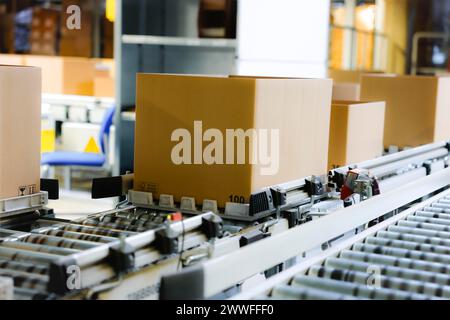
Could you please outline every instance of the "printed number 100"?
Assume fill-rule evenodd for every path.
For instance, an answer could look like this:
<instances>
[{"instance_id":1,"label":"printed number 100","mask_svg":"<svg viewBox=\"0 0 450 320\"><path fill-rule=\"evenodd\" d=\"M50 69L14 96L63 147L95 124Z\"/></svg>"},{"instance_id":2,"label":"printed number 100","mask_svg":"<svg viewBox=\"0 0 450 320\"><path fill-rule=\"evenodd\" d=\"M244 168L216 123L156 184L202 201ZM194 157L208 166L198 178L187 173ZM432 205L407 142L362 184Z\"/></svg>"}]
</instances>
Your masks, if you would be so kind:
<instances>
[{"instance_id":1,"label":"printed number 100","mask_svg":"<svg viewBox=\"0 0 450 320\"><path fill-rule=\"evenodd\" d=\"M234 195L230 195L229 198L230 202L239 203L245 203L245 197L241 196Z\"/></svg>"}]
</instances>

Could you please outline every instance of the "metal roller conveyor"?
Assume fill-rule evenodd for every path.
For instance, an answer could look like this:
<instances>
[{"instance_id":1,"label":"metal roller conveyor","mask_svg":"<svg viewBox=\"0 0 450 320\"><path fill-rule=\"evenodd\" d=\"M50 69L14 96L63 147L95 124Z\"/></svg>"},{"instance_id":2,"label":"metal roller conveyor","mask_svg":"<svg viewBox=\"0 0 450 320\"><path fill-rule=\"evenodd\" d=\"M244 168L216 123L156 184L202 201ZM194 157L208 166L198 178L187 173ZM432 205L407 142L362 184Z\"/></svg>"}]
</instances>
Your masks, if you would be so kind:
<instances>
[{"instance_id":1,"label":"metal roller conveyor","mask_svg":"<svg viewBox=\"0 0 450 320\"><path fill-rule=\"evenodd\" d=\"M430 209L425 208L425 209L416 213L416 215L421 217L430 218L446 219L450 221L450 214L444 213L438 213L430 211L428 210Z\"/></svg>"},{"instance_id":2,"label":"metal roller conveyor","mask_svg":"<svg viewBox=\"0 0 450 320\"><path fill-rule=\"evenodd\" d=\"M380 177L395 173L398 170L407 167L412 164L421 165L425 161L431 159L442 158L448 155L449 151L445 148L442 148L409 158L408 158L376 167L371 168L370 170L373 175Z\"/></svg>"},{"instance_id":3,"label":"metal roller conveyor","mask_svg":"<svg viewBox=\"0 0 450 320\"><path fill-rule=\"evenodd\" d=\"M6 212L0 212L0 276L13 279L15 299L89 299L101 294L109 295L111 290L113 296L123 299L138 294L157 295L158 291L148 287L157 288L162 274L183 267L183 257L189 257L190 251L201 246L208 249L212 248L216 238L222 237L222 219L210 212L197 212L183 215L175 209L167 208L140 208L132 205L90 215L85 218L72 221L54 218L52 211L45 207L47 203L47 191L27 197L19 197L0 201L0 205Z\"/></svg>"},{"instance_id":4,"label":"metal roller conveyor","mask_svg":"<svg viewBox=\"0 0 450 320\"><path fill-rule=\"evenodd\" d=\"M114 222L101 222L89 220L83 222L83 225L87 226L96 227L107 228L107 229L124 231L137 232L143 232L147 230L147 229L142 227L134 226L131 224L120 223Z\"/></svg>"},{"instance_id":5,"label":"metal roller conveyor","mask_svg":"<svg viewBox=\"0 0 450 320\"><path fill-rule=\"evenodd\" d=\"M401 221L401 224L389 227L388 229L389 231L400 232L406 232L410 234L423 236L430 237L437 237L440 239L450 239L450 232L445 232L433 230L429 230L421 228L412 227L412 228L406 226L402 226L406 223L408 224L406 225L411 225L411 224L405 221ZM413 225L413 226L417 226L419 224L412 224Z\"/></svg>"},{"instance_id":6,"label":"metal roller conveyor","mask_svg":"<svg viewBox=\"0 0 450 320\"><path fill-rule=\"evenodd\" d=\"M412 216L407 218L408 221L415 221L417 222L430 224L438 226L446 226L450 225L450 221L446 219L433 218L429 218L420 216ZM443 231L450 231L450 228L444 228Z\"/></svg>"},{"instance_id":7,"label":"metal roller conveyor","mask_svg":"<svg viewBox=\"0 0 450 320\"><path fill-rule=\"evenodd\" d=\"M285 285L280 285L273 289L272 295L269 299L297 300L316 300L320 299L325 300L358 300L354 296L338 293L332 292L311 288L304 288L296 287ZM268 297L260 297L263 299Z\"/></svg>"},{"instance_id":8,"label":"metal roller conveyor","mask_svg":"<svg viewBox=\"0 0 450 320\"><path fill-rule=\"evenodd\" d=\"M93 243L89 241L70 239L64 238L45 235L29 234L22 238L21 239L22 241L36 244L53 246L72 249L81 250L85 250L94 247L98 245L98 243Z\"/></svg>"},{"instance_id":9,"label":"metal roller conveyor","mask_svg":"<svg viewBox=\"0 0 450 320\"><path fill-rule=\"evenodd\" d=\"M5 258L10 260L19 261L33 262L44 263L50 263L57 260L63 256L52 254L32 251L14 248L0 247L0 258Z\"/></svg>"},{"instance_id":10,"label":"metal roller conveyor","mask_svg":"<svg viewBox=\"0 0 450 320\"><path fill-rule=\"evenodd\" d=\"M59 237L63 238L81 240L96 243L110 243L116 241L117 241L117 239L112 237L101 236L82 233L76 232L66 231L55 229L52 229L48 230L38 231L47 235Z\"/></svg>"},{"instance_id":11,"label":"metal roller conveyor","mask_svg":"<svg viewBox=\"0 0 450 320\"><path fill-rule=\"evenodd\" d=\"M136 218L129 219L125 218L121 218L114 215L107 215L100 218L89 218L80 222L84 225L107 228L126 231L137 232L142 232L156 228L157 228L167 220L159 218L155 219L150 217L143 218L141 214Z\"/></svg>"},{"instance_id":12,"label":"metal roller conveyor","mask_svg":"<svg viewBox=\"0 0 450 320\"><path fill-rule=\"evenodd\" d=\"M441 212L429 212L429 208L445 209L446 202L450 200L450 167L410 183L339 210L320 218L294 227L286 231L254 243L223 256L163 277L161 287L161 298L166 299L199 299L212 298L258 274L269 270L274 266L293 266L269 278L261 284L237 295L232 299L259 299L263 297L270 299L290 298L295 299L450 299L450 219ZM355 234L354 230L374 220L378 223ZM177 287L188 288L195 277L198 287L180 292ZM342 239L328 248L322 245L342 235ZM240 268L231 268L237 264Z\"/></svg>"},{"instance_id":13,"label":"metal roller conveyor","mask_svg":"<svg viewBox=\"0 0 450 320\"><path fill-rule=\"evenodd\" d=\"M8 269L25 272L30 273L43 275L48 274L48 268L46 264L31 263L20 261L7 260L3 259L0 258L0 270L3 269Z\"/></svg>"},{"instance_id":14,"label":"metal roller conveyor","mask_svg":"<svg viewBox=\"0 0 450 320\"><path fill-rule=\"evenodd\" d=\"M450 215L427 211L431 208L438 208L450 201L450 189L440 193L380 223L345 241L335 248L329 249L319 256L306 260L274 277L256 289L237 295L234 299L259 298L284 298L307 299L306 290L313 290L315 299L326 299L352 296L365 299L450 299Z\"/></svg>"},{"instance_id":15,"label":"metal roller conveyor","mask_svg":"<svg viewBox=\"0 0 450 320\"><path fill-rule=\"evenodd\" d=\"M112 212L90 216L86 219L80 221L81 224L115 229L136 232L143 232L152 229L157 228L166 221L168 221L171 212L166 213L149 211L135 208L133 210L129 211Z\"/></svg>"},{"instance_id":16,"label":"metal roller conveyor","mask_svg":"<svg viewBox=\"0 0 450 320\"><path fill-rule=\"evenodd\" d=\"M433 207L435 206L431 207L431 206L423 209L424 212L445 213L450 213L450 210L438 207Z\"/></svg>"},{"instance_id":17,"label":"metal roller conveyor","mask_svg":"<svg viewBox=\"0 0 450 320\"><path fill-rule=\"evenodd\" d=\"M418 261L421 260L446 264L450 263L450 256L443 254L438 254L426 252L415 250L410 250L397 248L390 246L382 246L372 245L365 243L359 243L354 245L353 250L358 251L369 253L373 253L392 257L407 258Z\"/></svg>"},{"instance_id":18,"label":"metal roller conveyor","mask_svg":"<svg viewBox=\"0 0 450 320\"><path fill-rule=\"evenodd\" d=\"M398 225L401 226L412 227L410 228L419 229L425 231L437 231L441 232L450 233L450 228L444 225L441 225L432 223L420 222L408 219L408 220L401 221Z\"/></svg>"},{"instance_id":19,"label":"metal roller conveyor","mask_svg":"<svg viewBox=\"0 0 450 320\"><path fill-rule=\"evenodd\" d=\"M30 274L18 271L10 270L0 270L0 276L5 277L9 277L13 279L15 287L33 289L37 290L41 292L45 292L47 288L48 280L48 276L44 276L40 275Z\"/></svg>"},{"instance_id":20,"label":"metal roller conveyor","mask_svg":"<svg viewBox=\"0 0 450 320\"><path fill-rule=\"evenodd\" d=\"M73 254L78 252L81 250L63 248L61 247L57 247L46 245L42 245L29 243L18 241L5 241L0 244L0 248L3 247L15 248L20 249L39 252L48 253L57 255L61 255L63 256Z\"/></svg>"},{"instance_id":21,"label":"metal roller conveyor","mask_svg":"<svg viewBox=\"0 0 450 320\"><path fill-rule=\"evenodd\" d=\"M100 247L94 248L69 256L70 260L76 261L77 265L81 267L87 266L100 261L108 256L110 251L109 247L102 246ZM202 226L202 222L204 218L210 217L213 213L205 213L200 215L189 218L180 222L176 222L168 226L173 233L180 235L193 231ZM136 251L152 244L156 238L156 230L150 230L121 240L124 246L128 245Z\"/></svg>"},{"instance_id":22,"label":"metal roller conveyor","mask_svg":"<svg viewBox=\"0 0 450 320\"><path fill-rule=\"evenodd\" d=\"M377 235L381 238L396 240L402 240L415 243L422 244L429 244L437 246L441 246L450 247L450 239L444 239L436 237L429 237L408 233L405 229L405 233L389 231L380 231Z\"/></svg>"},{"instance_id":23,"label":"metal roller conveyor","mask_svg":"<svg viewBox=\"0 0 450 320\"><path fill-rule=\"evenodd\" d=\"M444 286L433 283L426 283L412 279L406 281L400 278L391 276L380 275L378 280L381 288L388 289L392 289L397 294L404 297L406 287L408 292L411 292L417 294L423 294L427 295L420 298L426 299L429 296L434 296L441 291L439 295L446 298L450 298L450 286ZM319 266L313 266L309 271L308 275L315 277L337 280L343 282L354 282L367 288L367 280L372 276L369 272L342 269L338 268ZM302 277L296 276L291 285L300 284L301 286L301 282L297 281ZM386 293L391 294L388 290Z\"/></svg>"},{"instance_id":24,"label":"metal roller conveyor","mask_svg":"<svg viewBox=\"0 0 450 320\"><path fill-rule=\"evenodd\" d=\"M403 268L398 266L384 265L378 269L380 276L387 276L393 278L400 278L418 281L422 283L430 283L432 282L439 286L450 286L450 275L442 274L426 271ZM324 262L324 266L334 268L341 270L358 271L367 273L373 266L370 262L366 262L357 260L346 259L341 257L339 258L329 258Z\"/></svg>"},{"instance_id":25,"label":"metal roller conveyor","mask_svg":"<svg viewBox=\"0 0 450 320\"><path fill-rule=\"evenodd\" d=\"M77 232L86 234L104 236L118 238L130 236L137 233L126 231L124 231L106 228L98 227L93 227L81 225L72 224L68 224L61 227L62 230L69 231Z\"/></svg>"},{"instance_id":26,"label":"metal roller conveyor","mask_svg":"<svg viewBox=\"0 0 450 320\"><path fill-rule=\"evenodd\" d=\"M94 292L99 287L113 288L121 283L121 278L125 272L139 272L144 269L151 274L153 266L155 275L159 275L160 269L166 264L171 271L178 262L179 252L191 249L208 242L211 237L217 237L217 234L205 234L205 223L212 219L209 227L215 227L221 220L215 220L213 213L204 213L176 222L168 221L151 230L138 233L134 232L125 232L103 222L91 226L83 225L81 221L65 222L57 219L53 226L50 220L44 219L36 221L36 225L41 227L28 233L2 230L0 242L0 276L13 278L15 299L43 299L85 294L92 288ZM75 266L80 273L81 287L72 292L67 286L68 269ZM88 217L85 221L96 221L96 217ZM122 269L118 269L118 263L124 263ZM110 213L113 217L119 211ZM88 289L85 293L78 289ZM133 288L126 287L125 292ZM161 267L157 263L162 261Z\"/></svg>"},{"instance_id":27,"label":"metal roller conveyor","mask_svg":"<svg viewBox=\"0 0 450 320\"><path fill-rule=\"evenodd\" d=\"M48 298L48 294L35 289L23 288L14 287L14 299L17 300L41 300L46 299Z\"/></svg>"},{"instance_id":28,"label":"metal roller conveyor","mask_svg":"<svg viewBox=\"0 0 450 320\"><path fill-rule=\"evenodd\" d=\"M372 245L383 247L392 247L409 250L410 251L414 251L431 253L435 253L445 255L450 255L450 247L437 245L432 245L424 243L420 243L408 241L387 239L382 237L370 237L366 239L366 243Z\"/></svg>"},{"instance_id":29,"label":"metal roller conveyor","mask_svg":"<svg viewBox=\"0 0 450 320\"><path fill-rule=\"evenodd\" d=\"M346 183L346 177L349 173L358 171L366 172L377 181L378 189L381 193L385 193L400 187L408 183L443 170L448 166L448 161L450 153L450 145L448 141L444 141L389 154L370 160L354 164L331 170L328 177L335 183L337 188L341 188L343 183Z\"/></svg>"},{"instance_id":30,"label":"metal roller conveyor","mask_svg":"<svg viewBox=\"0 0 450 320\"><path fill-rule=\"evenodd\" d=\"M405 150L401 152L398 152L386 155L385 156L366 161L359 163L358 166L362 168L371 169L371 168L383 165L407 158L412 158L416 156L424 153L441 149L447 149L447 142L438 142Z\"/></svg>"},{"instance_id":31,"label":"metal roller conveyor","mask_svg":"<svg viewBox=\"0 0 450 320\"><path fill-rule=\"evenodd\" d=\"M364 299L398 299L407 300L416 299L421 300L429 298L428 296L422 294L408 293L407 292L390 288L374 287L376 286L369 287L366 283L360 284L352 278L352 282L347 282L344 276L339 277L335 271L332 278L327 276L326 272L323 269L319 276L295 276L290 286L304 288L313 288L321 290L325 290L352 296ZM355 273L350 276L356 277Z\"/></svg>"}]
</instances>

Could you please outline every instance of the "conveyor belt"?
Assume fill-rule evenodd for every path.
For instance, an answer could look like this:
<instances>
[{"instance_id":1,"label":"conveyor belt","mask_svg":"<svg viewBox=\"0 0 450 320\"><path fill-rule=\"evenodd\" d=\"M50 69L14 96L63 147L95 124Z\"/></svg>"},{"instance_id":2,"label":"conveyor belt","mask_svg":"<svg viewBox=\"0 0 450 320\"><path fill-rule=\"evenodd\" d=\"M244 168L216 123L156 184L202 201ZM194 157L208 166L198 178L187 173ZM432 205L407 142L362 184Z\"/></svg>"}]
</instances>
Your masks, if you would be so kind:
<instances>
[{"instance_id":1,"label":"conveyor belt","mask_svg":"<svg viewBox=\"0 0 450 320\"><path fill-rule=\"evenodd\" d=\"M450 255L449 251L450 231L450 167L364 201L333 212L321 218L293 227L286 231L254 243L216 259L209 259L202 264L162 277L160 294L163 299L200 299L211 298L276 266L287 269L267 279L257 286L236 295L233 299L275 298L345 299L349 298L376 299L419 299L447 297L449 287L437 287L450 285ZM365 228L360 228L375 220L378 224ZM323 245L339 237L330 247ZM334 258L338 260L338 264L332 264ZM351 262L350 268L344 262Z\"/></svg>"},{"instance_id":2,"label":"conveyor belt","mask_svg":"<svg viewBox=\"0 0 450 320\"><path fill-rule=\"evenodd\" d=\"M331 255L319 264L315 264L292 276L288 280L273 286L265 296L258 296L253 298L288 299L429 299L450 299L450 197L446 191L446 195L416 211L412 212L391 224L365 237L349 247Z\"/></svg>"},{"instance_id":3,"label":"conveyor belt","mask_svg":"<svg viewBox=\"0 0 450 320\"><path fill-rule=\"evenodd\" d=\"M206 241L207 237L197 229L203 224L203 218L212 214L206 213L197 217L187 218L182 222L170 224L168 220L169 212L163 213L151 212L146 209L131 208L114 210L110 212L100 213L78 221L66 221L46 219L37 220L34 225L38 227L26 233L0 229L0 276L13 278L15 299L37 299L56 297L49 289L51 278L51 265L60 265L65 266L64 259L80 267L88 275L94 275L94 278L87 280L87 276L83 276L83 284L92 285L100 283L114 275L116 266L109 263L105 260L108 256L112 247L122 243L126 246L132 246L135 255L134 268L151 264L164 256L155 245L156 232L170 227L182 236L184 249L188 249ZM88 271L95 268L94 273Z\"/></svg>"}]
</instances>

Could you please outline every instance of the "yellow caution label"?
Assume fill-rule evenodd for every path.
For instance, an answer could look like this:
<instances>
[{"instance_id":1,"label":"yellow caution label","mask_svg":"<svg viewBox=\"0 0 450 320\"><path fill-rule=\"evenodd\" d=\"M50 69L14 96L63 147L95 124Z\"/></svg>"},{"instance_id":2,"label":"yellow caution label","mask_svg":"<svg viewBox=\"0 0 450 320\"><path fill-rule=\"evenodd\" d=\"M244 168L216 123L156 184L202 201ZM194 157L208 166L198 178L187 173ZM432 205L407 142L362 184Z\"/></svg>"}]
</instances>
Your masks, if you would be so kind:
<instances>
[{"instance_id":1,"label":"yellow caution label","mask_svg":"<svg viewBox=\"0 0 450 320\"><path fill-rule=\"evenodd\" d=\"M50 152L54 152L55 150L55 130L53 129L45 129L41 131L41 152L43 153Z\"/></svg>"},{"instance_id":2,"label":"yellow caution label","mask_svg":"<svg viewBox=\"0 0 450 320\"><path fill-rule=\"evenodd\" d=\"M111 22L114 22L115 18L115 0L106 0L106 10L105 15L107 19Z\"/></svg>"},{"instance_id":3,"label":"yellow caution label","mask_svg":"<svg viewBox=\"0 0 450 320\"><path fill-rule=\"evenodd\" d=\"M90 138L84 150L85 153L100 153L100 149L95 140L93 137L90 137Z\"/></svg>"}]
</instances>

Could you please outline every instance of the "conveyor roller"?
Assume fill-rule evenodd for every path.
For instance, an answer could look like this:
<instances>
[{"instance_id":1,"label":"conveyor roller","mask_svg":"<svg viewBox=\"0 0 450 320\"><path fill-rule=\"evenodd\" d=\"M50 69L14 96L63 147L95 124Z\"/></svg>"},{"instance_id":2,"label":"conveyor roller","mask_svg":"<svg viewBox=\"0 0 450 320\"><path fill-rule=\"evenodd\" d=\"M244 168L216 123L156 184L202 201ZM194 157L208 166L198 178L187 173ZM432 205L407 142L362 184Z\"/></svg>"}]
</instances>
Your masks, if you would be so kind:
<instances>
[{"instance_id":1,"label":"conveyor roller","mask_svg":"<svg viewBox=\"0 0 450 320\"><path fill-rule=\"evenodd\" d=\"M387 227L355 243L348 248L340 251L337 255L327 258L320 264L313 265L306 270L294 276L286 283L275 285L269 292L267 298L278 299L346 299L350 298L363 299L450 299L450 215L441 211L448 210L450 197L446 196L429 205L406 216Z\"/></svg>"}]
</instances>

